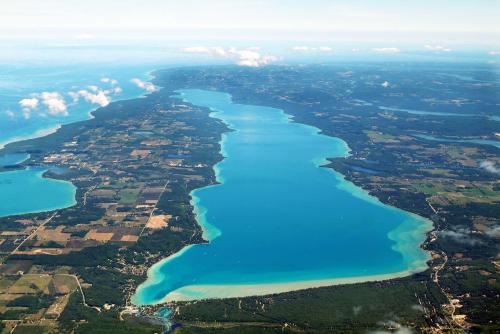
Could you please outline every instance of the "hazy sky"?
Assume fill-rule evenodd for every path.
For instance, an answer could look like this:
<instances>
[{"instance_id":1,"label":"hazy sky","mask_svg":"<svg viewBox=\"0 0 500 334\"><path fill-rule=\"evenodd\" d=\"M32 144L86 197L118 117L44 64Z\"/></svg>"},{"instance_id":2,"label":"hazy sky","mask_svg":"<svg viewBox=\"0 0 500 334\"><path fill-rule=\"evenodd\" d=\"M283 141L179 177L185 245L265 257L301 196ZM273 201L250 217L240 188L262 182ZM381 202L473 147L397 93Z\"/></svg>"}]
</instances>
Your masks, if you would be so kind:
<instances>
[{"instance_id":1,"label":"hazy sky","mask_svg":"<svg viewBox=\"0 0 500 334\"><path fill-rule=\"evenodd\" d=\"M13 39L36 38L46 40L73 40L170 39L174 40L193 39L210 41L216 39L281 40L293 38L299 40L335 40L373 42L388 40L422 43L484 43L494 45L500 40L500 1L492 0L348 0L191 0L0 0L0 39Z\"/></svg>"}]
</instances>

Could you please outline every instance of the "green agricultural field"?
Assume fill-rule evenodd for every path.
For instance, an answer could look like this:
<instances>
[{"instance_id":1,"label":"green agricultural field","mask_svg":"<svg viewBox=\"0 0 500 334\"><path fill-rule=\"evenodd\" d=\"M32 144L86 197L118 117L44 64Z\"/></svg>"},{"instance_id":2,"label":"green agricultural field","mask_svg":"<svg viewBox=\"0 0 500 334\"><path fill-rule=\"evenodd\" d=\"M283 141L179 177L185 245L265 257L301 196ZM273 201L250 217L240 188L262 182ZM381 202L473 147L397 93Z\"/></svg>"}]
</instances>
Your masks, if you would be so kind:
<instances>
[{"instance_id":1,"label":"green agricultural field","mask_svg":"<svg viewBox=\"0 0 500 334\"><path fill-rule=\"evenodd\" d=\"M121 191L120 192L119 194L120 198L119 203L125 205L131 205L135 204L139 195L140 191L139 189L125 189Z\"/></svg>"},{"instance_id":2,"label":"green agricultural field","mask_svg":"<svg viewBox=\"0 0 500 334\"><path fill-rule=\"evenodd\" d=\"M430 183L412 182L411 185L417 192L421 192L428 195L436 195L439 193L445 192L447 189L442 185L435 183Z\"/></svg>"},{"instance_id":3,"label":"green agricultural field","mask_svg":"<svg viewBox=\"0 0 500 334\"><path fill-rule=\"evenodd\" d=\"M5 277L0 279L0 293L5 293L12 284L14 281L14 280L10 278Z\"/></svg>"},{"instance_id":4,"label":"green agricultural field","mask_svg":"<svg viewBox=\"0 0 500 334\"><path fill-rule=\"evenodd\" d=\"M397 141L397 137L387 134L376 131L367 130L363 132L374 142L379 143L377 142L396 143L400 141L398 139Z\"/></svg>"},{"instance_id":5,"label":"green agricultural field","mask_svg":"<svg viewBox=\"0 0 500 334\"><path fill-rule=\"evenodd\" d=\"M51 281L52 277L48 275L24 275L13 284L9 289L9 293L26 294L35 294L39 292L42 292L48 295L49 291L48 287Z\"/></svg>"}]
</instances>

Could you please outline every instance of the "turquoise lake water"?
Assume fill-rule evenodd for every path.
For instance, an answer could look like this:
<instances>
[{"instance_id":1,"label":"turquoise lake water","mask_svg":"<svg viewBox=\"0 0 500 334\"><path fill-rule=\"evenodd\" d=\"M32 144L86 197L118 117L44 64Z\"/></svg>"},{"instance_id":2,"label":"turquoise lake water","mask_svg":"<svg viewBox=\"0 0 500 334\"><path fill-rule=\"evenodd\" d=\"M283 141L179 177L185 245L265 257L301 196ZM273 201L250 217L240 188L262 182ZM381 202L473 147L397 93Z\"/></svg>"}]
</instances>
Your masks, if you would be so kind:
<instances>
[{"instance_id":1,"label":"turquoise lake water","mask_svg":"<svg viewBox=\"0 0 500 334\"><path fill-rule=\"evenodd\" d=\"M222 152L226 158L214 167L220 184L199 189L192 192L197 218L209 243L189 246L173 256L158 263L149 270L148 280L138 288L132 300L137 304L150 304L165 301L253 295L331 284L401 276L425 269L428 256L420 247L431 224L421 217L384 205L330 169L318 167L326 162L325 157L340 157L348 155L348 146L343 140L319 134L316 128L296 123L281 110L262 106L233 104L229 94L199 90L181 90L178 97L195 105L209 107L214 111L211 116L221 119L236 131L225 133L222 142Z\"/></svg>"},{"instance_id":2,"label":"turquoise lake water","mask_svg":"<svg viewBox=\"0 0 500 334\"><path fill-rule=\"evenodd\" d=\"M27 169L5 172L0 173L0 217L28 213L44 212L68 207L76 204L75 198L76 188L72 183L60 180L56 180L42 177L47 168L27 168Z\"/></svg>"},{"instance_id":3,"label":"turquoise lake water","mask_svg":"<svg viewBox=\"0 0 500 334\"><path fill-rule=\"evenodd\" d=\"M29 213L45 212L68 207L76 204L75 196L76 194L76 187L71 183L66 181L44 178L43 174L50 169L53 173L64 172L64 170L56 166L50 166L48 167L31 167L9 171L0 172L0 217ZM24 153L15 153L11 154L0 155L0 166L14 166L19 164L28 159L31 155Z\"/></svg>"},{"instance_id":4,"label":"turquoise lake water","mask_svg":"<svg viewBox=\"0 0 500 334\"><path fill-rule=\"evenodd\" d=\"M14 154L10 154L0 155L0 167L11 166L17 165L21 163L29 158L29 154L23 153L12 153Z\"/></svg>"}]
</instances>

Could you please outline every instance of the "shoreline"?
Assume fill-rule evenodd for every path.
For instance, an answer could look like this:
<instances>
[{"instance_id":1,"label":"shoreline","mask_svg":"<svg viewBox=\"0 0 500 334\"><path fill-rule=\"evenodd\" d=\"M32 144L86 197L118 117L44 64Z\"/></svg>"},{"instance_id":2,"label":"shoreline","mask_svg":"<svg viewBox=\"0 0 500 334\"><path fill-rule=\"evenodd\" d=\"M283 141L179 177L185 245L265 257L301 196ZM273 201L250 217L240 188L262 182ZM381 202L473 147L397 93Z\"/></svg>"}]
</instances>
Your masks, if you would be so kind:
<instances>
[{"instance_id":1,"label":"shoreline","mask_svg":"<svg viewBox=\"0 0 500 334\"><path fill-rule=\"evenodd\" d=\"M427 270L427 268L420 268L423 270L407 270L393 273L339 278L295 281L277 283L239 284L217 284L195 285L187 285L171 292L158 302L150 305L156 305L168 303L185 302L199 300L238 298L257 296L263 296L316 288L341 285L382 281L406 277Z\"/></svg>"},{"instance_id":2,"label":"shoreline","mask_svg":"<svg viewBox=\"0 0 500 334\"><path fill-rule=\"evenodd\" d=\"M428 262L431 258L430 251L424 249L423 246L434 226L431 220L421 216L381 202L377 197L370 195L368 191L347 180L345 176L332 168L328 168L340 182L336 187L354 196L371 203L410 215L415 221L409 219L403 222L387 234L387 238L395 242L391 249L412 260L407 262L409 269L393 273L326 279L302 280L277 283L239 284L222 284L188 285L172 291L161 299L153 303L133 303L138 306L163 304L172 302L240 297L259 296L328 286L378 281L400 278L424 271L429 268ZM196 191L225 183L217 166L228 157L224 149L225 132L223 133L219 142L220 146L220 154L225 158L213 166L214 172L218 183L193 190L191 194L193 207L197 222L203 231L203 237L209 242L219 236L222 232L216 227L208 223L205 217L206 209L199 205L199 199L196 195ZM141 286L160 283L165 276L161 271L161 267L173 259L182 255L191 248L199 244L192 244L186 246L176 253L154 264L147 272L147 279L139 285L132 299L138 300L137 296ZM283 109L274 108L283 116L283 122L292 122L309 129L315 136L325 136L336 139L342 144L344 151L340 156L349 156L351 151L348 145L342 138L324 135L319 128L294 121L293 116L286 113ZM425 252L425 259L420 259L416 257L404 253L404 241L409 239L418 240L418 247L414 251ZM322 157L312 161L317 168L325 168L329 162L328 157ZM420 222L417 228L405 230L400 228L416 221ZM210 117L214 117L220 111L208 106ZM186 103L190 103L178 90L177 97ZM230 93L220 92L227 95L231 103L235 103ZM227 121L221 119L231 131L235 131Z\"/></svg>"},{"instance_id":3,"label":"shoreline","mask_svg":"<svg viewBox=\"0 0 500 334\"><path fill-rule=\"evenodd\" d=\"M2 142L0 142L0 153L2 153L1 151L5 149L9 144L36 139L48 136L58 131L64 124L60 124L52 127L49 127L44 129L40 129L29 135L23 136L12 137L12 138Z\"/></svg>"},{"instance_id":4,"label":"shoreline","mask_svg":"<svg viewBox=\"0 0 500 334\"><path fill-rule=\"evenodd\" d=\"M0 154L2 154L1 150L2 151L10 144L30 140L44 137L52 134L58 131L62 126L79 122L91 120L91 119L95 118L94 113L102 107L100 106L95 107L93 106L85 113L87 117L83 119L73 121L67 123L63 122L59 124L45 128L36 130L34 133L28 135L22 136L15 136L0 142ZM144 91L139 95L132 97L120 98L110 101L110 105L112 103L134 99L138 98L142 98L151 93L150 92ZM155 79L153 73L158 70L154 69L153 70L149 70L141 74L144 78L145 81L151 82Z\"/></svg>"},{"instance_id":5,"label":"shoreline","mask_svg":"<svg viewBox=\"0 0 500 334\"><path fill-rule=\"evenodd\" d=\"M155 305L155 304L146 303L142 303L139 299L137 293L143 284L144 285L147 281L149 285L150 284L155 284L160 282L165 276L159 269L162 265L182 255L192 247L198 244L191 244L187 245L177 252L172 254L161 260L155 263L150 267L148 268L147 273L147 279L143 282L137 286L135 292L130 298L131 303L136 306Z\"/></svg>"},{"instance_id":6,"label":"shoreline","mask_svg":"<svg viewBox=\"0 0 500 334\"><path fill-rule=\"evenodd\" d=\"M208 223L206 219L206 208L199 205L200 199L196 194L196 191L222 184L224 181L220 174L220 171L217 167L218 164L228 157L224 149L224 142L226 138L225 133L222 133L221 138L219 141L220 148L219 153L223 156L222 160L215 164L212 168L214 172L216 183L192 190L190 193L191 199L190 203L193 207L193 211L197 223L202 230L202 237L209 243L213 240L221 235L223 233L218 228ZM146 286L148 284L156 284L165 276L160 269L163 265L180 256L193 247L200 244L190 244L185 246L177 252L153 264L147 271L146 279L138 285L134 293L130 299L133 304L137 306L150 305L155 305L157 304L146 303L139 302L138 293L142 286ZM177 91L173 92L179 95L173 95L185 103L189 103L188 101L182 98L182 94ZM211 109L209 116L210 117L218 111ZM223 122L228 126L229 131L235 131L229 127L227 123Z\"/></svg>"}]
</instances>

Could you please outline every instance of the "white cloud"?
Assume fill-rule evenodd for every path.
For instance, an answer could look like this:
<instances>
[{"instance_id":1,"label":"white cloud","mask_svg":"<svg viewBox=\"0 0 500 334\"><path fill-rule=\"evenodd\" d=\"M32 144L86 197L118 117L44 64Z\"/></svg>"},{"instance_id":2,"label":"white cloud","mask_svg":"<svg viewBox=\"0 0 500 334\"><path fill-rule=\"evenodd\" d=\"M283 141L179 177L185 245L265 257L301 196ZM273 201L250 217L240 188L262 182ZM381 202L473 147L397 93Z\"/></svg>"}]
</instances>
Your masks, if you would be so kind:
<instances>
[{"instance_id":1,"label":"white cloud","mask_svg":"<svg viewBox=\"0 0 500 334\"><path fill-rule=\"evenodd\" d=\"M133 83L138 87L147 91L148 92L153 92L157 90L157 86L156 88L152 83L148 82L145 82L137 78L135 78L130 81Z\"/></svg>"},{"instance_id":2,"label":"white cloud","mask_svg":"<svg viewBox=\"0 0 500 334\"><path fill-rule=\"evenodd\" d=\"M487 235L493 238L500 238L500 225L498 225L493 227L489 227L483 232Z\"/></svg>"},{"instance_id":3,"label":"white cloud","mask_svg":"<svg viewBox=\"0 0 500 334\"><path fill-rule=\"evenodd\" d=\"M292 51L306 52L309 51L309 47L307 46L294 46L296 47L292 47Z\"/></svg>"},{"instance_id":4,"label":"white cloud","mask_svg":"<svg viewBox=\"0 0 500 334\"><path fill-rule=\"evenodd\" d=\"M11 110L7 110L6 112L5 110L5 115L6 113L7 117L11 118L11 119L15 117L15 116L14 112L10 111Z\"/></svg>"},{"instance_id":5,"label":"white cloud","mask_svg":"<svg viewBox=\"0 0 500 334\"><path fill-rule=\"evenodd\" d=\"M392 53L399 53L402 51L398 48L392 47L384 47L382 48L374 48L370 49L374 52L379 53L391 54Z\"/></svg>"},{"instance_id":6,"label":"white cloud","mask_svg":"<svg viewBox=\"0 0 500 334\"><path fill-rule=\"evenodd\" d=\"M57 92L44 92L38 95L42 101L42 102L48 109L50 115L55 116L61 115L62 116L68 116L67 107L64 98Z\"/></svg>"},{"instance_id":7,"label":"white cloud","mask_svg":"<svg viewBox=\"0 0 500 334\"><path fill-rule=\"evenodd\" d=\"M102 107L106 106L110 103L111 99L102 91L100 91L96 94L91 94L87 97L86 98L89 102L100 105Z\"/></svg>"},{"instance_id":8,"label":"white cloud","mask_svg":"<svg viewBox=\"0 0 500 334\"><path fill-rule=\"evenodd\" d=\"M36 98L32 98L30 99L22 99L19 103L20 107L21 105L21 112L22 114L25 119L30 119L31 117L31 112L37 108L38 106L38 99Z\"/></svg>"},{"instance_id":9,"label":"white cloud","mask_svg":"<svg viewBox=\"0 0 500 334\"><path fill-rule=\"evenodd\" d=\"M382 87L387 88L391 85L390 84L388 81L384 81L381 85Z\"/></svg>"},{"instance_id":10,"label":"white cloud","mask_svg":"<svg viewBox=\"0 0 500 334\"><path fill-rule=\"evenodd\" d=\"M500 51L491 51L490 50L489 55L495 56L496 55L500 55Z\"/></svg>"},{"instance_id":11,"label":"white cloud","mask_svg":"<svg viewBox=\"0 0 500 334\"><path fill-rule=\"evenodd\" d=\"M182 50L187 53L210 53L210 49L209 47L201 46L193 46L195 47L191 47L183 48Z\"/></svg>"},{"instance_id":12,"label":"white cloud","mask_svg":"<svg viewBox=\"0 0 500 334\"><path fill-rule=\"evenodd\" d=\"M278 58L272 55L262 54L259 47L254 47L243 49L232 48L226 49L219 47L196 46L182 49L185 53L192 53L207 54L213 57L225 58L233 60L235 63L241 66L256 67L262 66L278 60Z\"/></svg>"},{"instance_id":13,"label":"white cloud","mask_svg":"<svg viewBox=\"0 0 500 334\"><path fill-rule=\"evenodd\" d=\"M415 304L411 306L411 309L417 311L421 312L425 312L425 310L423 306L419 304Z\"/></svg>"},{"instance_id":14,"label":"white cloud","mask_svg":"<svg viewBox=\"0 0 500 334\"><path fill-rule=\"evenodd\" d=\"M392 330L382 330L370 331L369 334L410 334L415 333L408 327L404 326L393 320L388 320L386 321L382 321L377 323L380 325L388 328Z\"/></svg>"},{"instance_id":15,"label":"white cloud","mask_svg":"<svg viewBox=\"0 0 500 334\"><path fill-rule=\"evenodd\" d=\"M498 174L500 174L500 169L496 167L495 163L491 161L485 160L480 163L480 167L491 173Z\"/></svg>"},{"instance_id":16,"label":"white cloud","mask_svg":"<svg viewBox=\"0 0 500 334\"><path fill-rule=\"evenodd\" d=\"M182 49L184 52L189 53L196 53L209 54L214 56L218 56L222 57L226 56L226 52L224 48L219 46L212 47L202 46L196 46L192 47L189 47Z\"/></svg>"},{"instance_id":17,"label":"white cloud","mask_svg":"<svg viewBox=\"0 0 500 334\"><path fill-rule=\"evenodd\" d=\"M211 49L214 54L220 56L225 56L226 54L226 50L225 52L224 48L220 47L214 47Z\"/></svg>"},{"instance_id":18,"label":"white cloud","mask_svg":"<svg viewBox=\"0 0 500 334\"><path fill-rule=\"evenodd\" d=\"M108 89L100 89L97 85L92 85L88 86L88 89L84 89L74 92L68 92L68 95L73 99L73 103L77 103L81 97L82 98L89 103L98 105L104 107L111 103L111 97L108 95L118 95L122 93L122 88L114 85L118 82L114 79L103 77L100 81L104 83L108 83L112 85L112 87Z\"/></svg>"},{"instance_id":19,"label":"white cloud","mask_svg":"<svg viewBox=\"0 0 500 334\"><path fill-rule=\"evenodd\" d=\"M68 92L68 94L72 99L73 103L77 103L79 101L80 95L79 96L78 92Z\"/></svg>"},{"instance_id":20,"label":"white cloud","mask_svg":"<svg viewBox=\"0 0 500 334\"><path fill-rule=\"evenodd\" d=\"M38 107L39 101L37 98L27 98L20 100L19 103L22 108L22 114L25 119L29 119L31 116L31 112Z\"/></svg>"},{"instance_id":21,"label":"white cloud","mask_svg":"<svg viewBox=\"0 0 500 334\"><path fill-rule=\"evenodd\" d=\"M345 72L339 72L338 74L343 77L350 77L355 73L352 71L347 71Z\"/></svg>"},{"instance_id":22,"label":"white cloud","mask_svg":"<svg viewBox=\"0 0 500 334\"><path fill-rule=\"evenodd\" d=\"M438 45L425 45L424 47L429 50L432 51L440 53L441 52L450 52L453 50L449 48L444 46Z\"/></svg>"},{"instance_id":23,"label":"white cloud","mask_svg":"<svg viewBox=\"0 0 500 334\"><path fill-rule=\"evenodd\" d=\"M20 100L19 103L22 108L22 114L25 119L29 119L33 110L37 109L40 101L47 107L49 114L54 116L59 115L68 116L66 104L63 97L59 93L55 92L44 92L40 94L33 94L34 97Z\"/></svg>"},{"instance_id":24,"label":"white cloud","mask_svg":"<svg viewBox=\"0 0 500 334\"><path fill-rule=\"evenodd\" d=\"M86 90L81 90L77 92L78 96L82 97L83 98L88 102L93 104L97 104L102 107L104 107L108 105L111 101L111 100L107 95L105 91L99 90L97 92L93 93Z\"/></svg>"},{"instance_id":25,"label":"white cloud","mask_svg":"<svg viewBox=\"0 0 500 334\"><path fill-rule=\"evenodd\" d=\"M113 79L108 77L104 77L99 80L103 83L108 83L112 85L113 86L117 84L119 82L115 79Z\"/></svg>"},{"instance_id":26,"label":"white cloud","mask_svg":"<svg viewBox=\"0 0 500 334\"><path fill-rule=\"evenodd\" d=\"M37 109L41 102L46 107L49 115L56 116L68 116L69 114L66 102L62 94L58 92L44 92L40 93L31 94L32 98L28 98L20 100L19 103L22 108L22 114L25 119L30 119L33 110ZM86 101L92 104L96 104L102 107L107 106L111 101L111 97L108 95L118 95L122 93L122 88L114 85L118 82L116 80L105 77L100 80L104 83L109 83L112 85L109 89L103 90L96 85L91 85L86 89L68 92L67 94L71 99L73 104L76 104L82 97ZM39 113L40 116L48 116L44 111Z\"/></svg>"},{"instance_id":27,"label":"white cloud","mask_svg":"<svg viewBox=\"0 0 500 334\"><path fill-rule=\"evenodd\" d=\"M460 228L456 228L453 230L443 230L438 232L438 235L445 238L450 239L458 243L465 244L473 246L474 245L482 244L481 240L474 237L471 230L467 228L462 228L458 227Z\"/></svg>"},{"instance_id":28,"label":"white cloud","mask_svg":"<svg viewBox=\"0 0 500 334\"><path fill-rule=\"evenodd\" d=\"M234 59L235 57L236 64L241 65L239 66L257 67L268 64L277 60L277 57L270 55L263 55L257 51L249 50L238 50L234 48L229 49L229 53Z\"/></svg>"},{"instance_id":29,"label":"white cloud","mask_svg":"<svg viewBox=\"0 0 500 334\"><path fill-rule=\"evenodd\" d=\"M334 50L330 47L324 46L317 47L301 46L296 46L291 48L291 50L295 52L330 52Z\"/></svg>"},{"instance_id":30,"label":"white cloud","mask_svg":"<svg viewBox=\"0 0 500 334\"><path fill-rule=\"evenodd\" d=\"M32 98L28 99L27 98L20 100L19 103L22 106L20 107L31 109L36 109L38 105L39 101L37 98Z\"/></svg>"},{"instance_id":31,"label":"white cloud","mask_svg":"<svg viewBox=\"0 0 500 334\"><path fill-rule=\"evenodd\" d=\"M402 326L403 327L401 327L394 331L390 331L380 330L369 332L371 334L410 334L414 333L410 328Z\"/></svg>"},{"instance_id":32,"label":"white cloud","mask_svg":"<svg viewBox=\"0 0 500 334\"><path fill-rule=\"evenodd\" d=\"M28 109L22 109L22 113L23 117L27 120L31 118L31 111Z\"/></svg>"}]
</instances>

